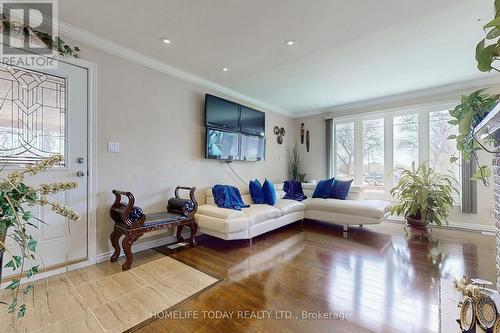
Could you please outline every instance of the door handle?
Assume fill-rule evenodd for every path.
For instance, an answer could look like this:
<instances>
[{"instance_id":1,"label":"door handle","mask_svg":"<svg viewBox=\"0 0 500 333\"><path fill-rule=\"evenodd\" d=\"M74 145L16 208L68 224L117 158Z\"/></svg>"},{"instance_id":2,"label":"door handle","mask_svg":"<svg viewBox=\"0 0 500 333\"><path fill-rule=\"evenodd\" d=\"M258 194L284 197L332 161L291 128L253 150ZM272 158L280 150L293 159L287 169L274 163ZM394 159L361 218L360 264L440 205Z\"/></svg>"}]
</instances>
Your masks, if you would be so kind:
<instances>
[{"instance_id":1,"label":"door handle","mask_svg":"<svg viewBox=\"0 0 500 333\"><path fill-rule=\"evenodd\" d=\"M76 158L76 162L79 164L83 164L84 162L84 158L82 157L78 157L80 158Z\"/></svg>"},{"instance_id":2,"label":"door handle","mask_svg":"<svg viewBox=\"0 0 500 333\"><path fill-rule=\"evenodd\" d=\"M85 172L83 171L79 171L75 174L79 177L84 177L85 176Z\"/></svg>"}]
</instances>

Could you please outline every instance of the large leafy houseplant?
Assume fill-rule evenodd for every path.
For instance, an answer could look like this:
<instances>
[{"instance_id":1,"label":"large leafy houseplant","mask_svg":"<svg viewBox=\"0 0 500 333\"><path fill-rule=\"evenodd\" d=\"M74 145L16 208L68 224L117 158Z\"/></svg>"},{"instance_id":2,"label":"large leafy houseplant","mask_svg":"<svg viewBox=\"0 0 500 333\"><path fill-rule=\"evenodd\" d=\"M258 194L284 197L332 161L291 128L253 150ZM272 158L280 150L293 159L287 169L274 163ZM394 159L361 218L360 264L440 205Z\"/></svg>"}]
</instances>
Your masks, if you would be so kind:
<instances>
[{"instance_id":1,"label":"large leafy houseplant","mask_svg":"<svg viewBox=\"0 0 500 333\"><path fill-rule=\"evenodd\" d=\"M492 173L488 166L484 165L479 165L477 151L484 150L491 152L484 146L482 142L475 137L474 129L498 103L499 96L485 94L484 89L474 92L467 96L462 96L461 104L449 112L453 118L449 124L459 125L459 135L450 135L449 140L456 140L457 150L461 153L463 160L467 161L474 160L477 165L477 171L471 180L481 180L485 186L488 186L488 178ZM484 25L485 37L476 45L475 55L477 67L481 72L500 71L494 64L496 61L500 60L500 0L494 0L495 17ZM452 163L459 161L459 157L453 155L450 160Z\"/></svg>"},{"instance_id":2,"label":"large leafy houseplant","mask_svg":"<svg viewBox=\"0 0 500 333\"><path fill-rule=\"evenodd\" d=\"M495 18L490 21L484 26L485 36L476 46L476 60L478 69L483 72L489 72L492 70L500 72L500 70L494 66L494 62L500 59L500 0L494 0L495 12Z\"/></svg>"},{"instance_id":3,"label":"large leafy houseplant","mask_svg":"<svg viewBox=\"0 0 500 333\"><path fill-rule=\"evenodd\" d=\"M456 187L458 183L453 174L445 174L437 172L424 163L417 168L414 163L411 169L401 168L396 170L401 170L400 178L395 187L391 189L390 194L398 201L391 209L391 213L405 217L409 225L416 228L427 228L428 224L432 223L440 226L447 223L447 218L452 207L453 203L453 193L459 193Z\"/></svg>"},{"instance_id":4,"label":"large leafy houseplant","mask_svg":"<svg viewBox=\"0 0 500 333\"><path fill-rule=\"evenodd\" d=\"M456 141L456 147L463 161L472 161L477 164L476 173L473 175L472 180L481 180L486 187L488 184L488 178L492 173L488 166L484 165L480 165L477 152L483 149L488 150L484 144L488 144L487 140L482 140L483 142L476 138L474 131L475 128L498 103L499 99L499 95L491 95L484 93L484 88L461 98L461 103L452 110L449 111L452 119L448 121L451 125L458 125L458 134L449 135L448 139ZM453 163L461 161L459 156L452 156L449 161Z\"/></svg>"},{"instance_id":5,"label":"large leafy houseplant","mask_svg":"<svg viewBox=\"0 0 500 333\"><path fill-rule=\"evenodd\" d=\"M63 191L75 189L79 184L73 181L42 184L31 186L26 184L25 179L29 176L33 176L61 163L63 159L59 154L35 164L26 166L23 171L13 171L0 179L0 257L7 251L13 258L7 262L3 268L10 268L14 271L18 270L19 275L12 279L10 284L5 288L12 291L12 300L8 307L9 313L16 312L18 317L23 317L27 309L27 305L23 301L34 287L33 283L21 284L21 279L24 275L29 279L40 270L36 259L37 242L29 233L30 227L37 228L35 221L51 225L39 219L31 213L30 209L36 206L47 206L57 214L67 217L69 221L77 221L81 215L59 202L50 200L50 195ZM18 251L9 248L4 240L8 237L18 246ZM0 264L0 279L2 268Z\"/></svg>"}]
</instances>

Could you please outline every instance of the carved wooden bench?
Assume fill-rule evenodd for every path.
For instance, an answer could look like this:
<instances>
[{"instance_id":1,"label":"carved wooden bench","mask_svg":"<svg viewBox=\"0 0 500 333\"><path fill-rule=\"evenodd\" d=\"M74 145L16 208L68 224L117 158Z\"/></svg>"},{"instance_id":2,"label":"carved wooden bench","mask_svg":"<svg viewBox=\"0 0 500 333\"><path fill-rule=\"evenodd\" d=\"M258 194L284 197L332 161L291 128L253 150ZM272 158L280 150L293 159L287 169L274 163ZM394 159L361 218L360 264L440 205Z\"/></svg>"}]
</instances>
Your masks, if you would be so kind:
<instances>
[{"instance_id":1,"label":"carved wooden bench","mask_svg":"<svg viewBox=\"0 0 500 333\"><path fill-rule=\"evenodd\" d=\"M172 200L182 200L179 195L179 190L189 190L190 199L189 208L183 207L183 208L167 206L169 211L149 214L143 214L141 211L136 218L131 219L131 213L134 208L135 199L133 194L130 192L115 190L112 191L115 196L115 200L110 209L110 215L115 224L114 229L110 237L114 252L110 259L111 263L117 261L121 250L119 241L122 235L126 235L121 243L126 257L126 261L122 266L122 270L129 270L133 261L133 255L131 249L133 243L145 233L164 229L177 228L176 234L178 242L184 241L182 234L183 226L190 228L190 242L192 246L196 245L195 237L197 230L197 225L194 218L198 205L194 195L196 187L177 187L175 190L175 196ZM123 196L129 200L126 204L121 201Z\"/></svg>"}]
</instances>

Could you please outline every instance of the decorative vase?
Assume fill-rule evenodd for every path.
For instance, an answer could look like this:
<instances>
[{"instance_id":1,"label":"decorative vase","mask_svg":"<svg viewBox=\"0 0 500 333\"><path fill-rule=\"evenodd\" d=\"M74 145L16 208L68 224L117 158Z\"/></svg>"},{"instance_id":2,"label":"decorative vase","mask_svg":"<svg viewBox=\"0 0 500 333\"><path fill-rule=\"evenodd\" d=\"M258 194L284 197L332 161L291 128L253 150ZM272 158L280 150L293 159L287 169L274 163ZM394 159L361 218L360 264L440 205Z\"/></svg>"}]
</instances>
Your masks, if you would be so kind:
<instances>
[{"instance_id":1,"label":"decorative vase","mask_svg":"<svg viewBox=\"0 0 500 333\"><path fill-rule=\"evenodd\" d=\"M406 218L407 222L407 226L408 226L414 229L420 230L427 231L429 227L429 222L427 221L422 221L422 219L420 217L416 216L407 216Z\"/></svg>"},{"instance_id":2,"label":"decorative vase","mask_svg":"<svg viewBox=\"0 0 500 333\"><path fill-rule=\"evenodd\" d=\"M305 183L305 178L307 174L305 173L303 174L298 174L298 179L300 183Z\"/></svg>"}]
</instances>

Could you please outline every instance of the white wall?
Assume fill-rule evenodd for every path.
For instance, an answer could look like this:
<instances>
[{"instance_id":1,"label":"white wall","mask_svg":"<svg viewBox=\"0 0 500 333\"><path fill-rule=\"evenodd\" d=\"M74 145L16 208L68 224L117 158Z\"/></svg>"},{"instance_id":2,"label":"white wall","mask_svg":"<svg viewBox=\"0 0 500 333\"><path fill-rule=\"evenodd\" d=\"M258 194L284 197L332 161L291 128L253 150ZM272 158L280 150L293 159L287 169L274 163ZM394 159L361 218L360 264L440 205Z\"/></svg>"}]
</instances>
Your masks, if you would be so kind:
<instances>
[{"instance_id":1,"label":"white wall","mask_svg":"<svg viewBox=\"0 0 500 333\"><path fill-rule=\"evenodd\" d=\"M318 180L326 178L326 127L324 117L323 115L313 115L315 116L304 117L295 119L295 125L296 141L302 161L301 167L302 173L307 173L306 180L314 179ZM305 131L310 130L310 151L307 153L306 145L306 141L304 138L304 144L300 144L300 127L303 122Z\"/></svg>"},{"instance_id":2,"label":"white wall","mask_svg":"<svg viewBox=\"0 0 500 333\"><path fill-rule=\"evenodd\" d=\"M162 211L166 209L166 200L173 195L173 190L176 185L195 186L199 189L198 197L202 202L204 189L216 183L224 183L242 185L223 162L204 159L204 148L205 136L203 102L205 93L211 93L223 97L218 93L166 75L81 44L81 58L97 64L97 221L98 255L112 250L108 240L113 227L112 221L109 216L109 208L113 201L112 189L129 190L136 196L136 204L148 212ZM291 118L270 112L266 112L266 162L233 162L232 166L243 179L266 177L275 182L282 181L287 178L288 147L293 143L293 122ZM275 124L286 128L287 134L282 145L278 145L272 130ZM120 153L107 153L107 141L120 142Z\"/></svg>"},{"instance_id":3,"label":"white wall","mask_svg":"<svg viewBox=\"0 0 500 333\"><path fill-rule=\"evenodd\" d=\"M359 106L354 105L350 107L343 106L322 114L303 117L295 119L295 129L297 133L297 139L300 133L300 125L304 122L305 128L311 131L313 139L311 145L311 151L307 153L304 145L299 144L304 162L302 166L304 172L308 174L307 179L315 179L317 180L326 178L326 161L325 157L326 141L326 132L325 117L347 116L389 110L405 109L413 105L421 105L438 103L452 99L458 99L463 94L471 92L470 88L458 92L410 99L406 102L399 100L396 102L367 105L360 103ZM491 176L490 182L491 186L487 187L483 186L481 182L478 183L478 214L461 214L458 209L453 210L449 219L449 223L462 225L471 224L476 224L489 227L494 227L494 200L493 196L494 192L493 180ZM492 160L492 156L485 152L480 153L480 160L481 164L491 165ZM382 195L365 193L362 198L377 198L390 199L386 194ZM500 91L500 86L492 86L488 92L492 93Z\"/></svg>"}]
</instances>

